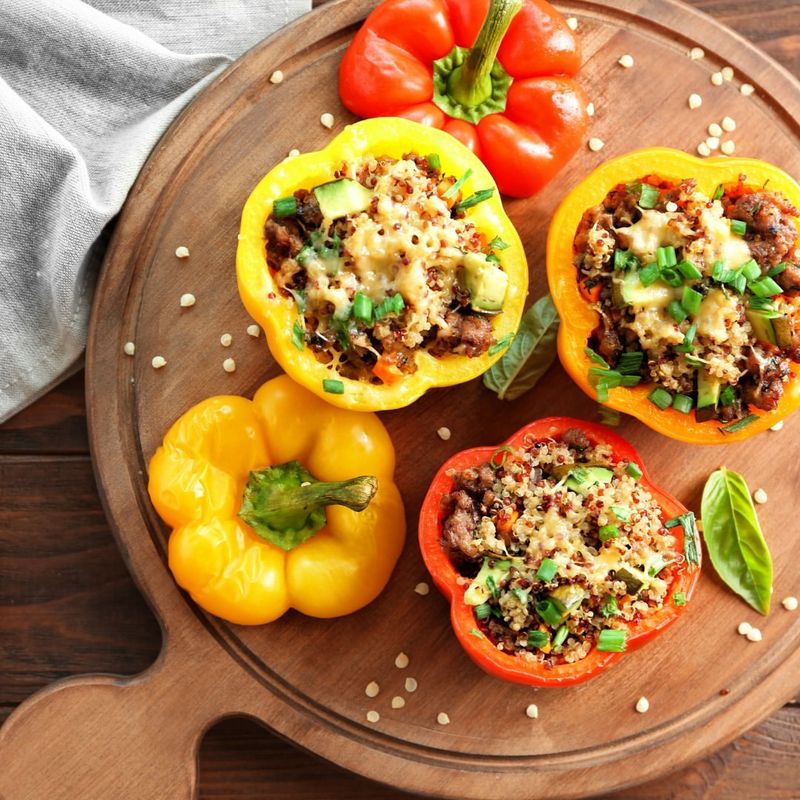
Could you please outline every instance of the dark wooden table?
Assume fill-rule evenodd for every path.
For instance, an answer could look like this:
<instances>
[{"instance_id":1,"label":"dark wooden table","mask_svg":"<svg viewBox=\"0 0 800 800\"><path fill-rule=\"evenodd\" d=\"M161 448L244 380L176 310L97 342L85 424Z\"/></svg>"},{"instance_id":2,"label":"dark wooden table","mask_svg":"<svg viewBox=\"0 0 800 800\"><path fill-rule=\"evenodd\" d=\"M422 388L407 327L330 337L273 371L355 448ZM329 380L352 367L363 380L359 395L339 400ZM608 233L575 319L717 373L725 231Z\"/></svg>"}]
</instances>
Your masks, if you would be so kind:
<instances>
[{"instance_id":1,"label":"dark wooden table","mask_svg":"<svg viewBox=\"0 0 800 800\"><path fill-rule=\"evenodd\" d=\"M88 450L82 371L75 375L0 428L0 723L30 694L58 678L84 672L137 673L150 665L160 650L160 629L127 573L100 505ZM410 796L350 775L297 750L249 721L232 719L215 726L204 738L200 754L200 797L205 798L381 798L405 798ZM800 703L791 703L720 752L664 780L615 794L612 800L746 800L771 800L800 797ZM800 75L800 5L794 0L693 0L694 5L720 19L756 43L796 75Z\"/></svg>"}]
</instances>

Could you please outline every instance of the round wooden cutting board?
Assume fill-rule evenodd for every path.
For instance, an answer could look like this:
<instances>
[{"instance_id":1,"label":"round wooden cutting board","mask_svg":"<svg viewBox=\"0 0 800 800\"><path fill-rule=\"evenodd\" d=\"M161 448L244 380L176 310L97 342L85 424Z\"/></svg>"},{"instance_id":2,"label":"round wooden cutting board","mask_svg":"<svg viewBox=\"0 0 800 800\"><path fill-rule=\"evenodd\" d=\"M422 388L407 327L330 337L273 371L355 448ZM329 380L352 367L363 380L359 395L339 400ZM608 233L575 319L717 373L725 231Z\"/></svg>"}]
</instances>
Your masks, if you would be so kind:
<instances>
[{"instance_id":1,"label":"round wooden cutting board","mask_svg":"<svg viewBox=\"0 0 800 800\"><path fill-rule=\"evenodd\" d=\"M427 579L416 545L416 520L424 492L439 464L459 449L499 442L527 421L555 413L593 419L597 409L556 364L533 392L512 403L501 402L479 382L431 392L407 409L381 414L398 450L397 480L404 497L409 527L405 550L385 593L362 612L337 620L315 620L291 612L270 626L234 627L201 613L174 584L165 564L166 532L146 494L147 463L171 422L189 406L213 394L251 394L278 370L263 341L246 335L249 320L237 296L234 263L241 206L258 179L292 149L317 150L352 119L338 101L336 74L342 52L373 1L338 0L301 19L239 60L186 110L157 147L128 198L102 273L94 310L87 362L89 417L98 482L122 552L164 628L164 652L155 666L137 678L87 677L59 683L20 706L0 733L0 796L11 798L189 798L194 792L197 744L205 728L226 714L249 714L292 742L350 770L406 790L455 798L515 796L579 797L642 782L701 758L765 717L800 690L800 615L784 612L779 599L800 592L793 493L799 478L800 418L742 444L713 448L681 445L626 418L619 430L641 451L653 478L697 511L703 481L721 463L744 474L752 488L765 487L771 500L758 510L775 562L774 611L762 619L722 585L707 566L695 601L679 624L602 675L576 688L537 691L491 679L472 664L451 635L447 604L439 595L414 592ZM526 245L530 268L530 302L545 292L544 243L550 218L561 197L600 161L638 147L661 144L694 151L710 123L734 117L736 154L767 158L794 175L800 174L800 84L738 36L675 0L561 3L561 11L577 17L586 60L580 78L596 108L589 135L606 143L602 152L581 151L551 185L536 198L505 204ZM743 619L761 627L764 641L751 644L735 630ZM734 68L734 80L714 87L709 76L726 64ZM181 310L178 298L187 291L197 296L196 306ZM650 713L637 714L633 706L642 694L650 699ZM701 108L691 111L686 100L694 91L704 98ZM319 125L321 112L335 114L333 131ZM699 45L706 51L703 60L689 60L688 50ZM382 687L376 699L364 695L371 680ZM631 70L616 63L624 52L635 58ZM280 86L268 81L275 68L286 75ZM435 435L441 425L453 431L447 443ZM121 352L126 340L137 345L132 359ZM401 651L410 657L407 669L394 666ZM178 245L190 247L188 260L174 257ZM739 93L743 81L756 87L753 97ZM419 682L413 694L403 688L407 676ZM538 720L524 714L532 701L538 705ZM228 356L237 362L233 374L221 368ZM155 371L149 363L158 354L167 366ZM234 337L229 349L219 343L224 332ZM396 694L406 699L404 708L391 708ZM450 725L437 724L437 713L446 711ZM368 723L367 711L379 711L380 721Z\"/></svg>"}]
</instances>

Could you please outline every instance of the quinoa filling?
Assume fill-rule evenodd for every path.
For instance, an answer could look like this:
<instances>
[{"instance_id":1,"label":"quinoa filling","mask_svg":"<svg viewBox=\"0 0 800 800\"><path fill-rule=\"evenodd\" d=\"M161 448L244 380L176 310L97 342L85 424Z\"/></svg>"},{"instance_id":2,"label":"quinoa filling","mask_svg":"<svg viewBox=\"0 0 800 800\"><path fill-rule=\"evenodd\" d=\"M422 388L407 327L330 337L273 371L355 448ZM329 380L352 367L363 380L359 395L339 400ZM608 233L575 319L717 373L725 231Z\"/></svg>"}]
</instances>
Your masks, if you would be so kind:
<instances>
[{"instance_id":1,"label":"quinoa filling","mask_svg":"<svg viewBox=\"0 0 800 800\"><path fill-rule=\"evenodd\" d=\"M489 462L451 474L455 489L445 498L446 514L443 525L443 542L465 583L470 583L463 599L475 607L476 625L502 651L552 667L582 660L610 634L624 648L626 626L662 607L673 580L673 569L685 559L675 548L677 542L665 527L660 506L635 477L639 467L624 461L614 463L609 445L591 443L580 429L569 429L560 440L531 441L518 449L507 447L499 449Z\"/></svg>"},{"instance_id":2,"label":"quinoa filling","mask_svg":"<svg viewBox=\"0 0 800 800\"><path fill-rule=\"evenodd\" d=\"M495 252L509 246L498 237L486 236L468 218L468 209L492 195L491 189L463 198L460 186L464 182L442 172L437 155L421 156L410 152L398 160L383 155L340 164L332 183L277 201L265 226L267 263L282 294L294 297L303 320L292 339L299 350L307 346L322 363L332 364L341 376L381 384L417 371L416 353L423 349L437 358L453 354L476 358L495 344L490 316L501 312L508 279ZM347 189L349 200L330 205L325 202L331 187Z\"/></svg>"},{"instance_id":3,"label":"quinoa filling","mask_svg":"<svg viewBox=\"0 0 800 800\"><path fill-rule=\"evenodd\" d=\"M748 186L744 174L735 185L719 186L711 198L697 190L694 178L675 183L649 174L633 184L615 186L600 205L585 211L574 240L574 260L581 294L598 312L600 322L587 343L596 363L590 373L602 400L609 387L652 384L651 400L662 409L672 407L701 421L716 419L726 423L749 418L750 406L769 412L777 407L790 375L789 363L800 362L800 262L796 219L800 214L780 193Z\"/></svg>"}]
</instances>

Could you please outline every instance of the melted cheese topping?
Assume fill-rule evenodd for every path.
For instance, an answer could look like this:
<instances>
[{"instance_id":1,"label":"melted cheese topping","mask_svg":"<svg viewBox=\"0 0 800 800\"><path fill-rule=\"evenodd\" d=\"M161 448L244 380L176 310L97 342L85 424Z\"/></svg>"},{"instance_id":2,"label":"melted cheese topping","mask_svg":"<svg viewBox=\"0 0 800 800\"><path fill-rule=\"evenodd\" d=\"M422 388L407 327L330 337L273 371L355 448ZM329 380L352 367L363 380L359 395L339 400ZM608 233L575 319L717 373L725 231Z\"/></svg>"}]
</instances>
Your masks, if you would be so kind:
<instances>
[{"instance_id":1,"label":"melted cheese topping","mask_svg":"<svg viewBox=\"0 0 800 800\"><path fill-rule=\"evenodd\" d=\"M655 261L657 248L664 246L682 247L686 241L686 234L691 232L687 227L685 216L679 212L659 212L655 210L643 210L641 220L626 228L618 228L617 233L627 248L637 256L642 264L648 264Z\"/></svg>"},{"instance_id":2,"label":"melted cheese topping","mask_svg":"<svg viewBox=\"0 0 800 800\"><path fill-rule=\"evenodd\" d=\"M702 253L706 274L710 274L715 261L721 261L729 269L736 269L751 259L750 250L745 240L731 231L730 220L724 217L721 203L715 200L711 208L704 207L699 216L699 221L704 234L701 240L703 244Z\"/></svg>"},{"instance_id":3,"label":"melted cheese topping","mask_svg":"<svg viewBox=\"0 0 800 800\"><path fill-rule=\"evenodd\" d=\"M697 334L719 343L726 341L730 328L739 317L738 301L736 297L727 295L722 289L716 288L710 290L702 303L695 321L697 328Z\"/></svg>"}]
</instances>

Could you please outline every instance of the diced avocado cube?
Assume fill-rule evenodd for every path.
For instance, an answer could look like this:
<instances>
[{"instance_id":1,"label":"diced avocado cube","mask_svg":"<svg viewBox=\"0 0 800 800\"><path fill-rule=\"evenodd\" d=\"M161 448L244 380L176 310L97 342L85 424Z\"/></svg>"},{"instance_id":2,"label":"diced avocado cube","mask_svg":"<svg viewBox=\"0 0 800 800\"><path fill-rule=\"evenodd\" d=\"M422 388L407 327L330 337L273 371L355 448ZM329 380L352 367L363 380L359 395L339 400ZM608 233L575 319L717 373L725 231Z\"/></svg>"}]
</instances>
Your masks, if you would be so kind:
<instances>
[{"instance_id":1,"label":"diced avocado cube","mask_svg":"<svg viewBox=\"0 0 800 800\"><path fill-rule=\"evenodd\" d=\"M610 469L603 467L582 467L578 464L571 472L566 484L567 488L579 494L586 494L593 486L603 483L609 483L613 477L613 473Z\"/></svg>"},{"instance_id":2,"label":"diced avocado cube","mask_svg":"<svg viewBox=\"0 0 800 800\"><path fill-rule=\"evenodd\" d=\"M702 409L708 407L716 407L718 403L721 387L721 381L709 374L707 370L699 370L697 374L697 379L698 397L697 408Z\"/></svg>"},{"instance_id":3,"label":"diced avocado cube","mask_svg":"<svg viewBox=\"0 0 800 800\"><path fill-rule=\"evenodd\" d=\"M491 559L485 558L480 570L464 594L464 601L467 605L476 606L488 601L492 595L492 591L490 587L492 583L499 587L501 581L507 577L511 568L514 563L513 559L494 561L492 566L490 566Z\"/></svg>"},{"instance_id":4,"label":"diced avocado cube","mask_svg":"<svg viewBox=\"0 0 800 800\"><path fill-rule=\"evenodd\" d=\"M368 208L374 193L356 181L345 179L340 179L315 187L313 191L317 199L323 216L328 219L335 219L362 212Z\"/></svg>"},{"instance_id":5,"label":"diced avocado cube","mask_svg":"<svg viewBox=\"0 0 800 800\"><path fill-rule=\"evenodd\" d=\"M771 320L775 336L775 341L778 346L782 348L788 348L793 347L796 341L797 335L795 331L792 318L787 315L781 314Z\"/></svg>"},{"instance_id":6,"label":"diced avocado cube","mask_svg":"<svg viewBox=\"0 0 800 800\"><path fill-rule=\"evenodd\" d=\"M632 595L636 595L642 587L649 583L649 576L634 567L627 566L615 570L615 580L624 582L626 586L628 594Z\"/></svg>"},{"instance_id":7,"label":"diced avocado cube","mask_svg":"<svg viewBox=\"0 0 800 800\"><path fill-rule=\"evenodd\" d=\"M671 302L679 300L683 290L674 288L658 282L648 286L642 284L638 271L628 271L621 280L615 275L612 279L612 300L615 306L619 307L632 306L636 308L666 308Z\"/></svg>"},{"instance_id":8,"label":"diced avocado cube","mask_svg":"<svg viewBox=\"0 0 800 800\"><path fill-rule=\"evenodd\" d=\"M496 312L501 311L508 285L508 276L501 268L488 260L484 254L471 252L466 254L464 258L464 281L465 287L470 293L470 300L472 308L477 311Z\"/></svg>"},{"instance_id":9,"label":"diced avocado cube","mask_svg":"<svg viewBox=\"0 0 800 800\"><path fill-rule=\"evenodd\" d=\"M586 591L578 585L573 584L559 586L549 593L549 597L556 602L562 610L562 620L578 608L587 595Z\"/></svg>"},{"instance_id":10,"label":"diced avocado cube","mask_svg":"<svg viewBox=\"0 0 800 800\"><path fill-rule=\"evenodd\" d=\"M753 329L755 335L758 340L773 344L777 343L774 323L777 313L772 311L748 308L746 311L746 315Z\"/></svg>"}]
</instances>

